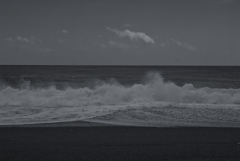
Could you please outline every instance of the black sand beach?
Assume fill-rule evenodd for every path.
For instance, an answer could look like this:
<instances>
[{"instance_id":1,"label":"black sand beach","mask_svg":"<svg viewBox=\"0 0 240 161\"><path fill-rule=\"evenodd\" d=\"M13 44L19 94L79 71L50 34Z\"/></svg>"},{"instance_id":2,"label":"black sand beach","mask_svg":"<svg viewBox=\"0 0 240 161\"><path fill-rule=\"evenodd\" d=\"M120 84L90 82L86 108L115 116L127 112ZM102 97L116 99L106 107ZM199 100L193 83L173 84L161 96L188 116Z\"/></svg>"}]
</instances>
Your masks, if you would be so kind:
<instances>
[{"instance_id":1,"label":"black sand beach","mask_svg":"<svg viewBox=\"0 0 240 161\"><path fill-rule=\"evenodd\" d=\"M84 122L77 125L84 125L82 126L61 126L55 127L51 126L33 127L28 126L22 127L0 127L0 161L11 160L17 161L34 160L240 160L240 128L206 128L192 127L162 128L140 127L111 126ZM90 126L83 126L87 124Z\"/></svg>"}]
</instances>

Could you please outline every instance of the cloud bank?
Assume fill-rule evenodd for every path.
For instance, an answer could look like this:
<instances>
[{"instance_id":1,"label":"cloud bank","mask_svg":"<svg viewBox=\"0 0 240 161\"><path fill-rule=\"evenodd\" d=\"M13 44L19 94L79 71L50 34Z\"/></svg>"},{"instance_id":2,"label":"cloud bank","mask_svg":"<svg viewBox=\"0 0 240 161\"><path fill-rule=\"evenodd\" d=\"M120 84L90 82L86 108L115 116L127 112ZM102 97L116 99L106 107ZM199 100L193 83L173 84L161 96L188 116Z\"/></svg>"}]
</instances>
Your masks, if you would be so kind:
<instances>
[{"instance_id":1,"label":"cloud bank","mask_svg":"<svg viewBox=\"0 0 240 161\"><path fill-rule=\"evenodd\" d=\"M116 29L112 29L107 27L108 30L116 34L120 37L126 37L131 38L129 39L133 41L137 41L141 40L147 43L149 43L153 44L156 42L153 39L144 33L138 32L129 31L129 30L120 31Z\"/></svg>"}]
</instances>

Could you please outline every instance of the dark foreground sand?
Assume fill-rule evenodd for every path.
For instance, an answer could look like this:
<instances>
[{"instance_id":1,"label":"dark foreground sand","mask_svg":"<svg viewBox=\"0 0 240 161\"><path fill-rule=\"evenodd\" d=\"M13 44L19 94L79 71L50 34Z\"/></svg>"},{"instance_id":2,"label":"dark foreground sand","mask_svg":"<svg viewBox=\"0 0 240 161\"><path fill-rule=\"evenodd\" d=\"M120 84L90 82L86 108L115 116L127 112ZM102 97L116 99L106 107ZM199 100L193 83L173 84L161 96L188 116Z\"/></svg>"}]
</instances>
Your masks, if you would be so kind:
<instances>
[{"instance_id":1,"label":"dark foreground sand","mask_svg":"<svg viewBox=\"0 0 240 161\"><path fill-rule=\"evenodd\" d=\"M31 127L27 126L23 127L0 127L0 161L11 160L28 161L43 160L107 160L111 161L116 160L201 160L240 160L240 128L199 128L195 127L181 128L160 128L138 127L114 126L106 126L102 125L83 122L81 127L77 126L61 126L55 127L47 126Z\"/></svg>"}]
</instances>

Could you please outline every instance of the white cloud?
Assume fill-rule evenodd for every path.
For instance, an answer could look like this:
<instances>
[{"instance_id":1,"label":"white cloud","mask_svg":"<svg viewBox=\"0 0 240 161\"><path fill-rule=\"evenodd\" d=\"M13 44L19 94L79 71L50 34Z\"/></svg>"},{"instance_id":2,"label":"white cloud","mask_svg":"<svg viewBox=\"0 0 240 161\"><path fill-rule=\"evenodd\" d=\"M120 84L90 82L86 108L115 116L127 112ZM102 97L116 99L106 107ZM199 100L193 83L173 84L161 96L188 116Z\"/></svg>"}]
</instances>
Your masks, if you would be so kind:
<instances>
[{"instance_id":1,"label":"white cloud","mask_svg":"<svg viewBox=\"0 0 240 161\"><path fill-rule=\"evenodd\" d=\"M62 33L67 34L70 32L67 30L62 30Z\"/></svg>"},{"instance_id":2,"label":"white cloud","mask_svg":"<svg viewBox=\"0 0 240 161\"><path fill-rule=\"evenodd\" d=\"M182 43L173 39L171 39L171 41L179 46L183 47L191 51L196 51L197 49L195 47L185 43Z\"/></svg>"},{"instance_id":3,"label":"white cloud","mask_svg":"<svg viewBox=\"0 0 240 161\"><path fill-rule=\"evenodd\" d=\"M35 42L33 41L37 40L33 37L27 38L18 36L14 39L17 41L19 42L17 43L28 43L32 45L36 46Z\"/></svg>"},{"instance_id":4,"label":"white cloud","mask_svg":"<svg viewBox=\"0 0 240 161\"><path fill-rule=\"evenodd\" d=\"M11 43L18 43L16 42L25 43L29 43L34 44L33 40L36 39L32 37L30 38L26 38L18 36L16 38L12 38L10 37L5 39L6 42Z\"/></svg>"},{"instance_id":5,"label":"white cloud","mask_svg":"<svg viewBox=\"0 0 240 161\"><path fill-rule=\"evenodd\" d=\"M141 40L147 43L151 43L153 44L156 42L153 39L144 33L138 32L133 32L128 30L120 31L116 29L112 29L107 27L108 30L115 33L116 34L120 37L127 37L131 39L133 41L137 41Z\"/></svg>"},{"instance_id":6,"label":"white cloud","mask_svg":"<svg viewBox=\"0 0 240 161\"><path fill-rule=\"evenodd\" d=\"M17 41L25 42L29 42L30 40L26 38L23 38L19 36L17 37L16 38Z\"/></svg>"},{"instance_id":7,"label":"white cloud","mask_svg":"<svg viewBox=\"0 0 240 161\"><path fill-rule=\"evenodd\" d=\"M171 39L165 42L166 43L161 43L161 47L165 47L170 45L173 44L177 45L178 46L186 49L190 51L194 51L193 52L197 51L197 48L191 45L184 43L181 42L173 39Z\"/></svg>"},{"instance_id":8,"label":"white cloud","mask_svg":"<svg viewBox=\"0 0 240 161\"><path fill-rule=\"evenodd\" d=\"M19 48L31 51L35 51L46 52L54 51L52 49L44 47L41 45L41 41L39 40L37 40L33 37L28 38L19 36L15 37L17 38L12 38L10 37L5 39L5 41L7 45L8 46L12 48Z\"/></svg>"},{"instance_id":9,"label":"white cloud","mask_svg":"<svg viewBox=\"0 0 240 161\"><path fill-rule=\"evenodd\" d=\"M109 41L108 44L114 47L119 48L125 49L129 48L127 45L120 43L112 41Z\"/></svg>"}]
</instances>

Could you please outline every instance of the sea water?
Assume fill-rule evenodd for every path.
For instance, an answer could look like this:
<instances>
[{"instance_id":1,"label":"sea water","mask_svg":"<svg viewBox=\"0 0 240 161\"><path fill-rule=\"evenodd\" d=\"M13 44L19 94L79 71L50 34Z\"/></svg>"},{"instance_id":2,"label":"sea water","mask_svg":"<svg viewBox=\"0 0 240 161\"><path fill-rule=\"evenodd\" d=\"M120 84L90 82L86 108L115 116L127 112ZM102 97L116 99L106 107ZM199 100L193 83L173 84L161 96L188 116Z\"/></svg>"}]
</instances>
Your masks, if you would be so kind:
<instances>
[{"instance_id":1,"label":"sea water","mask_svg":"<svg viewBox=\"0 0 240 161\"><path fill-rule=\"evenodd\" d=\"M201 126L224 127L240 127L240 67L208 66L0 66L0 125L32 124L75 121L84 120L107 123L125 125L166 127L171 126Z\"/></svg>"}]
</instances>

